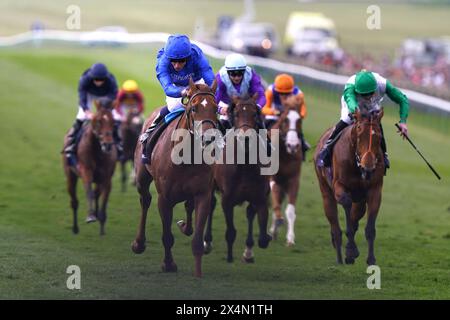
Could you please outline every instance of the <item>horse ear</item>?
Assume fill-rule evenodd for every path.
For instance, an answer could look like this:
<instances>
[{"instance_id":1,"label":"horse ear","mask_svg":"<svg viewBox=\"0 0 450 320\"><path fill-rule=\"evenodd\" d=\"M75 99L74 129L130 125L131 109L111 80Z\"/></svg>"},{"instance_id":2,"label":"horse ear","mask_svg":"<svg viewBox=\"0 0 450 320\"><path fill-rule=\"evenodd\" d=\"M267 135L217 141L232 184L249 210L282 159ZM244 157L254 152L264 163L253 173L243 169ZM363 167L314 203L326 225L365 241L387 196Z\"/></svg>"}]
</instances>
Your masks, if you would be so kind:
<instances>
[{"instance_id":1,"label":"horse ear","mask_svg":"<svg viewBox=\"0 0 450 320\"><path fill-rule=\"evenodd\" d=\"M100 101L96 99L95 101L94 99L94 104L96 108L97 111L99 111L101 107Z\"/></svg>"},{"instance_id":2,"label":"horse ear","mask_svg":"<svg viewBox=\"0 0 450 320\"><path fill-rule=\"evenodd\" d=\"M195 84L191 76L189 79L189 90L191 91L195 90Z\"/></svg>"},{"instance_id":3,"label":"horse ear","mask_svg":"<svg viewBox=\"0 0 450 320\"><path fill-rule=\"evenodd\" d=\"M216 93L217 87L217 83L216 79L214 79L212 84L211 88L214 93Z\"/></svg>"},{"instance_id":4,"label":"horse ear","mask_svg":"<svg viewBox=\"0 0 450 320\"><path fill-rule=\"evenodd\" d=\"M259 97L258 92L256 92L252 95L251 99L256 103L258 98Z\"/></svg>"}]
</instances>

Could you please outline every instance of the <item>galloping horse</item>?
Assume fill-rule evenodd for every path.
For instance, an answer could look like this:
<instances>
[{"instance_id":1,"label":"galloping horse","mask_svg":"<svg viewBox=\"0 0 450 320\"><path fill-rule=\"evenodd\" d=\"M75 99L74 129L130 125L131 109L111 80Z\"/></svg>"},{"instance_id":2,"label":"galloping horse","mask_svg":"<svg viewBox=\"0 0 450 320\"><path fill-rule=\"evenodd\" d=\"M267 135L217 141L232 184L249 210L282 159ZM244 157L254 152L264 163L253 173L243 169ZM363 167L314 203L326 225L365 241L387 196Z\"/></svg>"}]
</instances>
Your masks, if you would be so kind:
<instances>
[{"instance_id":1,"label":"galloping horse","mask_svg":"<svg viewBox=\"0 0 450 320\"><path fill-rule=\"evenodd\" d=\"M288 196L288 203L285 212L288 223L288 228L286 236L288 246L295 245L295 240L294 225L296 217L295 206L299 189L300 181L301 167L303 156L300 134L301 130L301 120L298 107L300 103L297 96L291 96L287 99L285 109L276 123L272 126L271 130L277 129L280 130L280 146L280 167L278 173L272 176L270 184L271 188L273 213L272 220L272 224L270 230L275 239L278 234L279 228L284 222L281 210L281 206L286 193Z\"/></svg>"},{"instance_id":2,"label":"galloping horse","mask_svg":"<svg viewBox=\"0 0 450 320\"><path fill-rule=\"evenodd\" d=\"M77 150L77 167L69 166L67 158L63 155L63 164L67 182L67 188L71 198L71 205L73 212L73 225L72 230L76 235L79 231L77 220L78 201L76 193L76 186L79 175L83 182L87 197L89 210L86 222L100 221L100 235L104 235L105 231L104 227L107 217L106 208L112 184L111 179L114 172L117 159L117 151L114 144L113 137L113 128L114 124L113 117L111 112L113 103L109 98L101 98L95 102L97 111L91 121L84 127ZM101 195L102 202L99 208L99 199ZM91 189L94 182L96 189ZM65 144L67 139L67 134L65 138Z\"/></svg>"},{"instance_id":3,"label":"galloping horse","mask_svg":"<svg viewBox=\"0 0 450 320\"><path fill-rule=\"evenodd\" d=\"M342 236L338 218L337 203L341 204L345 211L347 228L346 233L348 240L346 247L345 263L352 264L359 255L358 249L354 240L355 234L358 228L359 221L364 215L367 209L368 218L365 230L365 235L368 242L368 252L367 265L374 265L376 261L374 253L375 227L376 218L380 207L384 172L384 162L380 143L381 139L381 130L380 123L383 115L383 111L368 113L357 112L355 116L355 123L342 131L341 136L334 146L332 158L332 168L315 167L322 195L325 214L331 226L331 233L332 243L337 253L337 262L342 265L342 256L341 252ZM318 154L332 130L328 129L321 137L314 156L316 163Z\"/></svg>"},{"instance_id":4,"label":"galloping horse","mask_svg":"<svg viewBox=\"0 0 450 320\"><path fill-rule=\"evenodd\" d=\"M244 140L252 137L258 139L257 127L259 112L255 97L243 99L234 99L228 110L229 116L234 128L238 130L237 135L226 139L227 143L231 143L230 139L234 139L234 148L230 150L225 148L222 154L223 163L217 163L214 167L214 179L216 188L222 195L221 203L226 222L226 231L225 235L228 250L227 257L228 262L233 262L233 246L236 236L236 231L233 220L234 207L248 201L247 211L248 231L245 250L242 258L243 262L254 262L254 257L252 249L254 245L253 234L253 221L256 214L258 214L259 232L258 244L260 248L267 248L271 239L267 232L268 214L267 200L270 188L268 176L261 175L261 167L256 154L254 163L249 163L252 156L249 152L258 152L257 148L251 148L250 143L254 146L261 145L258 141ZM205 237L205 247L209 249L211 245L211 228L212 214L216 202L214 197ZM240 165L238 159L238 140L243 141L244 149L239 151L244 153L245 158ZM226 164L227 158L233 158L233 164ZM254 130L247 135L249 128ZM226 155L231 151L234 155Z\"/></svg>"},{"instance_id":5,"label":"galloping horse","mask_svg":"<svg viewBox=\"0 0 450 320\"><path fill-rule=\"evenodd\" d=\"M214 82L211 88L206 85L196 84L190 79L187 95L189 100L186 105L186 110L180 119L169 124L159 138L151 156L151 165L141 163L142 143L137 146L135 154L136 182L138 191L140 195L141 211L141 218L138 232L132 246L132 251L138 254L145 250L145 228L147 212L151 202L151 195L149 191L150 184L154 179L158 195L158 206L161 218L163 229L162 241L165 249L165 256L161 267L164 272L177 272L177 267L173 259L171 248L175 242L171 229L173 214L173 207L178 203L184 201L186 206L193 211L195 208L195 228L192 243L192 251L195 258L195 277L202 277L201 262L202 256L204 252L203 239L204 228L211 204L211 192L213 185L213 174L211 165L205 163L197 164L175 163L170 159L175 146L186 142L173 143L171 137L176 129L183 129L187 136L193 139L201 138L197 130L201 128L203 132L209 129L217 127L217 106L215 99L216 83ZM159 113L157 109L146 122L143 128L143 132L149 127L154 117Z\"/></svg>"},{"instance_id":6,"label":"galloping horse","mask_svg":"<svg viewBox=\"0 0 450 320\"><path fill-rule=\"evenodd\" d=\"M122 138L123 146L123 156L120 160L121 164L121 172L122 192L126 191L127 175L126 168L126 164L128 161L132 161L133 169L131 172L130 177L132 179L132 183L135 184L135 175L133 162L134 158L134 154L139 136L142 129L143 123L143 119L139 112L138 112L136 108L131 108L127 114L126 121L122 122L120 129Z\"/></svg>"}]
</instances>

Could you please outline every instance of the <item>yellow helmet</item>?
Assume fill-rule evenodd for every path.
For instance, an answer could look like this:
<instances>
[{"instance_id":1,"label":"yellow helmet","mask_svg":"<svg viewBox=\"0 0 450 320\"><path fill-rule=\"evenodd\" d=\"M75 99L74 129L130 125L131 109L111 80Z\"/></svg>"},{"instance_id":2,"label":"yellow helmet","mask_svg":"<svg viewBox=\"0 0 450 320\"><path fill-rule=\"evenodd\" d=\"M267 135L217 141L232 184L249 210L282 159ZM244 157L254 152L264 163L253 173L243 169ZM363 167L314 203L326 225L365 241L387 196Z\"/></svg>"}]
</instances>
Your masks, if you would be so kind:
<instances>
[{"instance_id":1,"label":"yellow helmet","mask_svg":"<svg viewBox=\"0 0 450 320\"><path fill-rule=\"evenodd\" d=\"M138 90L139 88L137 82L134 80L126 80L123 84L122 89L127 92L134 92Z\"/></svg>"}]
</instances>

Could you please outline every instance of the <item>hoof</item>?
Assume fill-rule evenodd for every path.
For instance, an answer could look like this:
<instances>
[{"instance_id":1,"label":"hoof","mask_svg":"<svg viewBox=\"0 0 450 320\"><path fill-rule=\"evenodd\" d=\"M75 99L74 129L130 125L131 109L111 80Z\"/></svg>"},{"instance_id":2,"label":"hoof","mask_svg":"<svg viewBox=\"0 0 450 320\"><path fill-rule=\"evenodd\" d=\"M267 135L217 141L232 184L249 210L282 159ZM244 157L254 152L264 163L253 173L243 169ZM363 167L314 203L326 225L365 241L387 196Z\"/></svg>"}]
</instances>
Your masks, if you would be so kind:
<instances>
[{"instance_id":1,"label":"hoof","mask_svg":"<svg viewBox=\"0 0 450 320\"><path fill-rule=\"evenodd\" d=\"M227 257L227 261L228 263L232 263L234 261L233 257Z\"/></svg>"},{"instance_id":2,"label":"hoof","mask_svg":"<svg viewBox=\"0 0 450 320\"><path fill-rule=\"evenodd\" d=\"M211 253L212 249L212 242L204 242L204 254L208 254Z\"/></svg>"},{"instance_id":3,"label":"hoof","mask_svg":"<svg viewBox=\"0 0 450 320\"><path fill-rule=\"evenodd\" d=\"M268 247L269 243L272 239L272 237L271 236L267 234L266 236L260 237L258 241L258 245L259 247L264 249Z\"/></svg>"},{"instance_id":4,"label":"hoof","mask_svg":"<svg viewBox=\"0 0 450 320\"><path fill-rule=\"evenodd\" d=\"M375 257L371 258L367 258L366 263L367 261L367 265L371 266L372 265L376 265L376 261Z\"/></svg>"},{"instance_id":5,"label":"hoof","mask_svg":"<svg viewBox=\"0 0 450 320\"><path fill-rule=\"evenodd\" d=\"M179 220L177 223L177 225L182 233L188 236L192 235L193 232L192 227L188 228L186 222L183 220Z\"/></svg>"},{"instance_id":6,"label":"hoof","mask_svg":"<svg viewBox=\"0 0 450 320\"><path fill-rule=\"evenodd\" d=\"M248 264L250 263L254 263L255 261L254 257L248 257L242 256L241 258L241 262Z\"/></svg>"},{"instance_id":7,"label":"hoof","mask_svg":"<svg viewBox=\"0 0 450 320\"><path fill-rule=\"evenodd\" d=\"M97 219L95 215L91 214L89 214L86 219L86 223L91 223L97 221Z\"/></svg>"},{"instance_id":8,"label":"hoof","mask_svg":"<svg viewBox=\"0 0 450 320\"><path fill-rule=\"evenodd\" d=\"M78 234L79 233L79 229L78 226L74 226L73 228L72 226L72 230L73 234Z\"/></svg>"},{"instance_id":9,"label":"hoof","mask_svg":"<svg viewBox=\"0 0 450 320\"><path fill-rule=\"evenodd\" d=\"M172 261L173 262L167 263L163 262L161 265L161 270L166 273L171 272L177 272L177 265Z\"/></svg>"},{"instance_id":10,"label":"hoof","mask_svg":"<svg viewBox=\"0 0 450 320\"><path fill-rule=\"evenodd\" d=\"M145 244L145 240L144 242L139 242L135 240L132 245L132 251L136 254L140 254L144 252L146 248Z\"/></svg>"},{"instance_id":11,"label":"hoof","mask_svg":"<svg viewBox=\"0 0 450 320\"><path fill-rule=\"evenodd\" d=\"M348 264L354 264L355 260L353 257L346 257L345 259L345 263Z\"/></svg>"},{"instance_id":12,"label":"hoof","mask_svg":"<svg viewBox=\"0 0 450 320\"><path fill-rule=\"evenodd\" d=\"M295 246L295 242L293 241L287 241L286 244L287 247L294 247Z\"/></svg>"}]
</instances>

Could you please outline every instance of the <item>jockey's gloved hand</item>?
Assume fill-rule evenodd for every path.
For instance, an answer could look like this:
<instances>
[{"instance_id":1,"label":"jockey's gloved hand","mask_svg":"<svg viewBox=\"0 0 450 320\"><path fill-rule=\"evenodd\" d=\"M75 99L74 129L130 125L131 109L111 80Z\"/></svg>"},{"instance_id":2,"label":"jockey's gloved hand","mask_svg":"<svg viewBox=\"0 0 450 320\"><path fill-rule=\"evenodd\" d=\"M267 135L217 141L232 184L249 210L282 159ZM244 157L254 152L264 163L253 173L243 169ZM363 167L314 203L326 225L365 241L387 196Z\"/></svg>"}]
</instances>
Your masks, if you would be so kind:
<instances>
[{"instance_id":1,"label":"jockey's gloved hand","mask_svg":"<svg viewBox=\"0 0 450 320\"><path fill-rule=\"evenodd\" d=\"M188 88L189 87L184 88L181 92L182 97L183 97L187 96L187 92Z\"/></svg>"},{"instance_id":2,"label":"jockey's gloved hand","mask_svg":"<svg viewBox=\"0 0 450 320\"><path fill-rule=\"evenodd\" d=\"M85 113L85 114L87 118L87 119L92 120L93 116L93 114L90 110L86 110Z\"/></svg>"},{"instance_id":3,"label":"jockey's gloved hand","mask_svg":"<svg viewBox=\"0 0 450 320\"><path fill-rule=\"evenodd\" d=\"M404 139L407 135L408 137L408 131L407 124L405 123L400 123L398 124L401 130L397 130L397 133L401 133L400 134L403 138Z\"/></svg>"}]
</instances>

